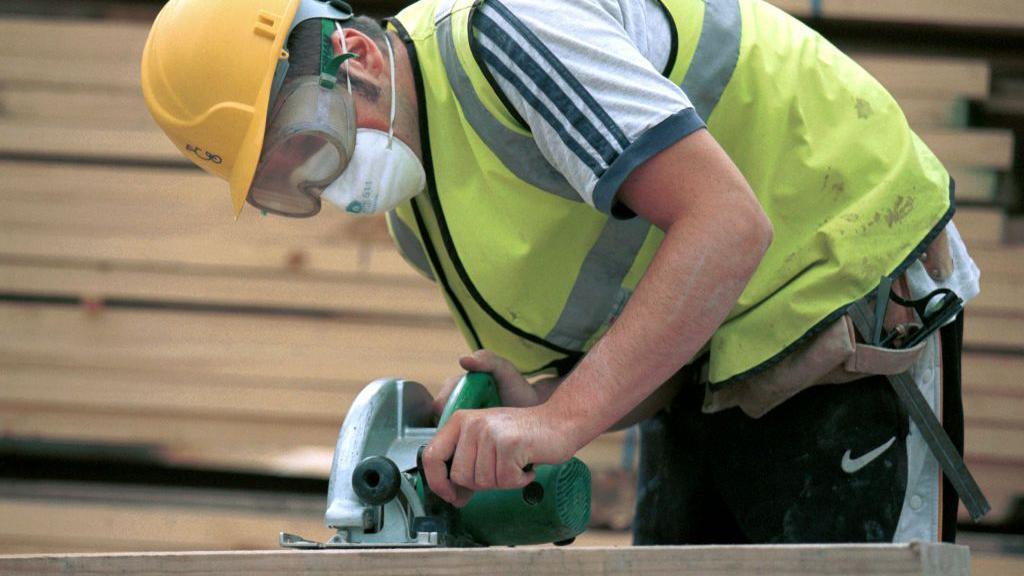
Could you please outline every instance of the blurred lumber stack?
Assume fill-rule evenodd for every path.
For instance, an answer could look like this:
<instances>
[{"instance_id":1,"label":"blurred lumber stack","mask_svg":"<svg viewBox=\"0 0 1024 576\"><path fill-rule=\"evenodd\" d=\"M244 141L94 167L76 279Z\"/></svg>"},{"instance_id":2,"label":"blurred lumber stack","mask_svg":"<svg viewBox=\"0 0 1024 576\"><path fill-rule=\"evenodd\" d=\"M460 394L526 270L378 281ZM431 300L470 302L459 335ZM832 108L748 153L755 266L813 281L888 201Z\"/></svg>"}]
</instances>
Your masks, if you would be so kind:
<instances>
[{"instance_id":1,"label":"blurred lumber stack","mask_svg":"<svg viewBox=\"0 0 1024 576\"><path fill-rule=\"evenodd\" d=\"M40 481L15 478L0 483L0 548L6 552L276 547L277 530L320 533L327 474L338 428L355 394L368 382L383 376L408 376L435 387L457 369L456 359L465 348L435 287L405 264L389 244L381 221L354 221L329 208L318 218L300 222L262 216L250 208L234 223L225 184L192 169L151 122L138 89L138 69L147 26L120 22L11 20L0 20L0 324L0 444L5 478L22 474L10 449L32 439L117 447L123 461L104 461L103 469L116 470L135 457L134 445L166 465L166 484L149 488L105 482ZM323 486L296 508L283 493L172 487L188 475L181 468L317 478Z\"/></svg>"},{"instance_id":2,"label":"blurred lumber stack","mask_svg":"<svg viewBox=\"0 0 1024 576\"><path fill-rule=\"evenodd\" d=\"M0 20L4 48L0 69L0 326L0 449L29 440L77 442L87 446L140 446L178 475L174 466L326 479L337 432L349 404L364 385L382 376L409 376L435 388L458 369L456 359L466 348L436 287L403 262L390 243L381 220L353 220L328 207L316 218L301 221L262 216L250 207L233 222L225 184L191 168L150 120L138 90L138 63L147 28L122 22L40 21ZM211 507L216 498L196 488L138 490L104 483L40 484L0 480L0 552L24 551L274 547L277 529L317 534L327 484L311 505L281 511L248 495ZM588 451L595 467L618 465L610 460L622 438L613 434ZM70 521L82 527L69 535L57 528ZM282 497L264 494L257 499L272 503Z\"/></svg>"},{"instance_id":3,"label":"blurred lumber stack","mask_svg":"<svg viewBox=\"0 0 1024 576\"><path fill-rule=\"evenodd\" d=\"M805 17L819 17L838 20L859 20L896 23L929 24L962 27L974 27L988 29L1024 29L1024 6L1018 0L903 0L896 2L885 0L768 0L773 4L796 16Z\"/></svg>"},{"instance_id":4,"label":"blurred lumber stack","mask_svg":"<svg viewBox=\"0 0 1024 576\"><path fill-rule=\"evenodd\" d=\"M138 90L139 64L147 27L129 23L0 19L0 327L0 443L30 439L145 447L170 465L325 478L339 425L352 398L367 382L382 376L406 376L436 387L453 372L464 345L436 288L406 265L389 244L380 220L352 221L328 207L316 219L295 221L261 216L251 208L233 222L225 184L192 169L151 122ZM11 482L0 485L0 551L155 549L161 521L172 524L165 547L246 548L274 546L273 534L301 517L320 522L311 505L264 510L241 497L228 507L209 506L199 532L181 528L201 521L190 515L214 497L189 491L173 498L101 485L48 487ZM1024 493L1020 372L1024 365L1020 250L1002 245L1002 210L983 206L962 210L957 220L986 273L983 295L970 310L967 339L972 351L965 363L970 459L999 511L1005 511L1013 494ZM989 97L989 64L977 58L884 56L864 53L854 55L901 99L912 125L949 165L958 182L958 197L991 202L999 174L1010 170L1014 142L1005 131L968 127L968 101ZM608 435L582 455L596 469L616 470L621 463L622 435ZM57 543L46 538L71 519L98 519ZM142 500L159 500L144 514Z\"/></svg>"}]
</instances>

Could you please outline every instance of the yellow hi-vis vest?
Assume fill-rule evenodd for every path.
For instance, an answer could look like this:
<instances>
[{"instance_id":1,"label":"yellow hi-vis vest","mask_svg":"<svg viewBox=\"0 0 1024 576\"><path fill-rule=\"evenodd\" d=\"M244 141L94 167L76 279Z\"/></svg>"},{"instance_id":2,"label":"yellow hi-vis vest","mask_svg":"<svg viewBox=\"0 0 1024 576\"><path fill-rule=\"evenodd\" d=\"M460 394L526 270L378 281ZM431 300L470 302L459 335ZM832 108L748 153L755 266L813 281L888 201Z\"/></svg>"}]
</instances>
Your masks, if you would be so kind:
<instances>
[{"instance_id":1,"label":"yellow hi-vis vest","mask_svg":"<svg viewBox=\"0 0 1024 576\"><path fill-rule=\"evenodd\" d=\"M668 77L685 91L709 130L746 177L774 227L774 241L742 295L709 344L711 383L752 375L778 361L802 341L839 317L852 303L872 292L882 277L899 275L952 217L952 183L941 163L911 130L895 101L875 79L816 33L762 0L662 0L674 23L677 39ZM470 49L471 17L481 0L423 0L402 11L392 23L409 48L418 87L428 190L389 213L389 230L406 259L438 282L466 339L473 348L486 347L510 359L522 372L565 371L605 332L627 302L664 236L644 219L615 220L582 203L563 177L543 158L529 132L503 104ZM613 162L608 171L631 169Z\"/></svg>"}]
</instances>

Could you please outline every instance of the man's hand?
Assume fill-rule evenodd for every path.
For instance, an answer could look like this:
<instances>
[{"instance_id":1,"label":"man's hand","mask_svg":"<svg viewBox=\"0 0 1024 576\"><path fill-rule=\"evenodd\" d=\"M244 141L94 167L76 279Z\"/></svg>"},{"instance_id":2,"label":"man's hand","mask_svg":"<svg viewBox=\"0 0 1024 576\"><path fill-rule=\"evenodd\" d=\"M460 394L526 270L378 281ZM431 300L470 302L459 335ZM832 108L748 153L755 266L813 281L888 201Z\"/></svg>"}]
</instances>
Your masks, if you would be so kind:
<instances>
[{"instance_id":1,"label":"man's hand","mask_svg":"<svg viewBox=\"0 0 1024 576\"><path fill-rule=\"evenodd\" d=\"M540 391L529 383L508 360L488 350L479 350L468 356L462 357L459 361L460 366L467 371L491 373L497 385L503 407L528 407L537 405L543 402L551 392L542 396ZM448 379L434 400L434 412L437 417L441 415L451 393L464 375L457 375Z\"/></svg>"},{"instance_id":2,"label":"man's hand","mask_svg":"<svg viewBox=\"0 0 1024 576\"><path fill-rule=\"evenodd\" d=\"M536 473L524 470L532 464L557 464L568 460L577 448L568 431L563 430L543 406L527 408L496 408L481 410L463 410L456 412L435 436L423 454L423 465L430 489L446 501L460 507L465 505L477 490L521 488L533 480ZM449 477L446 463L449 459L452 463Z\"/></svg>"}]
</instances>

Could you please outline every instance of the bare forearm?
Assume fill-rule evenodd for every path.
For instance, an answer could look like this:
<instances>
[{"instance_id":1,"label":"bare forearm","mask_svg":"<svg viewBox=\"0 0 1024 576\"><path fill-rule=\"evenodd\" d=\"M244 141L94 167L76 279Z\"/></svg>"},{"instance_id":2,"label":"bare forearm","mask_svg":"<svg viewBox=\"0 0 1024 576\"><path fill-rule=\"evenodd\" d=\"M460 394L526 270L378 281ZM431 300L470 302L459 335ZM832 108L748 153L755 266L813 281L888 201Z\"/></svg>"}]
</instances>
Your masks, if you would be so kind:
<instances>
[{"instance_id":1,"label":"bare forearm","mask_svg":"<svg viewBox=\"0 0 1024 576\"><path fill-rule=\"evenodd\" d=\"M698 215L671 227L648 270L622 315L551 397L545 408L568 424L579 448L623 418L652 394L700 349L726 317L751 277L766 249L770 232L764 233L761 226L746 227L741 216L733 213L730 224L723 219Z\"/></svg>"},{"instance_id":2,"label":"bare forearm","mask_svg":"<svg viewBox=\"0 0 1024 576\"><path fill-rule=\"evenodd\" d=\"M550 398L560 385L564 381L565 377L559 376L554 377L546 377L536 381L533 384L533 389L536 391L537 397L540 403L544 403Z\"/></svg>"},{"instance_id":3,"label":"bare forearm","mask_svg":"<svg viewBox=\"0 0 1024 576\"><path fill-rule=\"evenodd\" d=\"M680 383L677 378L673 377L635 407L609 428L609 431L627 428L653 416L656 412L670 403L678 389ZM546 402L553 394L564 380L564 377L550 377L534 382L533 387L540 403Z\"/></svg>"}]
</instances>

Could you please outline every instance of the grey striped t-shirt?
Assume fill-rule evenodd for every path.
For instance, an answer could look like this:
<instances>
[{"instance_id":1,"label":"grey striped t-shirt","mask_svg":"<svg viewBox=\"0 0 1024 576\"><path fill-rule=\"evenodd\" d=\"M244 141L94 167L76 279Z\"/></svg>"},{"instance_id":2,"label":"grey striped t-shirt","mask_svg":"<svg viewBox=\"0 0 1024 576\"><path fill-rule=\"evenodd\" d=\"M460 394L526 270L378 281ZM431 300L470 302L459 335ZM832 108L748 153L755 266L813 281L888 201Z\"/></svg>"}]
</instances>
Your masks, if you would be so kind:
<instances>
[{"instance_id":1,"label":"grey striped t-shirt","mask_svg":"<svg viewBox=\"0 0 1024 576\"><path fill-rule=\"evenodd\" d=\"M487 0L473 16L473 49L492 76L501 95L526 124L543 156L563 175L582 200L606 213L614 206L614 195L629 172L608 170L616 162L635 167L704 125L684 91L663 76L672 51L673 33L668 16L659 0ZM948 224L955 274L939 283L931 279L919 261L907 271L912 297L919 298L939 287L950 288L966 301L978 296L980 272L971 259L954 224ZM675 123L673 130L662 131L655 145L636 145L644 134L666 123Z\"/></svg>"},{"instance_id":2,"label":"grey striped t-shirt","mask_svg":"<svg viewBox=\"0 0 1024 576\"><path fill-rule=\"evenodd\" d=\"M663 7L655 0L578 0L559 2L548 0L487 0L473 16L473 49L496 83L499 92L530 129L541 153L566 179L582 200L607 213L612 207L615 193L631 170L607 170L614 163L635 167L703 125L684 91L661 75L670 57L673 34ZM646 132L666 122L675 122L675 129L663 133L653 145L633 146Z\"/></svg>"}]
</instances>

